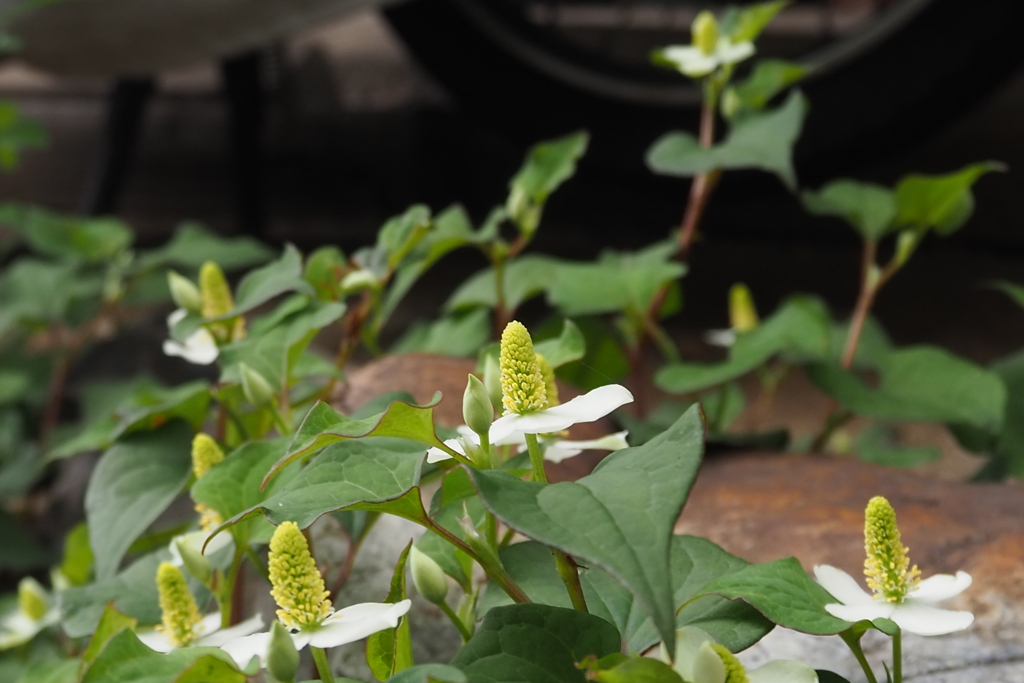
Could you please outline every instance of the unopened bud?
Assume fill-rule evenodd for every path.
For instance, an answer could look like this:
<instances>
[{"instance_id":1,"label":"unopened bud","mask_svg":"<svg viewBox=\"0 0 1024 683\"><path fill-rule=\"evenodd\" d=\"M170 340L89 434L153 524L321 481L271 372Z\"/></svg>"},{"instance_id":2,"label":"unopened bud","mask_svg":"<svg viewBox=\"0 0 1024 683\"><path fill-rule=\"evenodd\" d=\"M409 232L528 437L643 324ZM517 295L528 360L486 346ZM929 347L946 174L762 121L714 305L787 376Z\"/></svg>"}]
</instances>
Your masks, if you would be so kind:
<instances>
[{"instance_id":1,"label":"unopened bud","mask_svg":"<svg viewBox=\"0 0 1024 683\"><path fill-rule=\"evenodd\" d=\"M178 307L192 313L201 313L202 305L201 295L198 287L189 280L173 270L167 270L168 287L172 298Z\"/></svg>"},{"instance_id":2,"label":"unopened bud","mask_svg":"<svg viewBox=\"0 0 1024 683\"><path fill-rule=\"evenodd\" d=\"M706 55L710 55L714 53L717 45L719 33L717 22L713 14L709 11L705 10L700 12L696 17L691 27L692 35L692 44L699 49Z\"/></svg>"},{"instance_id":3,"label":"unopened bud","mask_svg":"<svg viewBox=\"0 0 1024 683\"><path fill-rule=\"evenodd\" d=\"M448 592L448 580L441 567L429 556L414 545L411 549L409 558L412 580L417 590L425 599L433 604L440 604L444 602Z\"/></svg>"},{"instance_id":4,"label":"unopened bud","mask_svg":"<svg viewBox=\"0 0 1024 683\"><path fill-rule=\"evenodd\" d=\"M340 286L342 295L345 296L364 290L372 290L378 288L380 285L379 279L369 270L363 269L348 273L342 280Z\"/></svg>"},{"instance_id":5,"label":"unopened bud","mask_svg":"<svg viewBox=\"0 0 1024 683\"><path fill-rule=\"evenodd\" d=\"M758 315L749 289L744 283L736 283L731 288L729 294L729 306L730 326L735 332L740 333L748 332L756 328L759 323Z\"/></svg>"},{"instance_id":6,"label":"unopened bud","mask_svg":"<svg viewBox=\"0 0 1024 683\"><path fill-rule=\"evenodd\" d=\"M212 574L212 570L209 560L195 547L189 543L183 538L178 538L174 542L177 551L182 560L182 564L188 573L204 584L208 583Z\"/></svg>"},{"instance_id":7,"label":"unopened bud","mask_svg":"<svg viewBox=\"0 0 1024 683\"><path fill-rule=\"evenodd\" d=\"M49 601L45 589L34 579L30 577L25 577L18 583L18 606L21 613L33 621L40 621L46 614L49 608Z\"/></svg>"},{"instance_id":8,"label":"unopened bud","mask_svg":"<svg viewBox=\"0 0 1024 683\"><path fill-rule=\"evenodd\" d=\"M299 655L288 629L280 622L275 620L271 626L265 661L267 670L273 678L281 683L293 683L299 664Z\"/></svg>"},{"instance_id":9,"label":"unopened bud","mask_svg":"<svg viewBox=\"0 0 1024 683\"><path fill-rule=\"evenodd\" d=\"M249 403L257 407L262 407L273 403L275 396L274 391L270 384L263 375L250 367L245 362L239 363L239 368L244 395Z\"/></svg>"},{"instance_id":10,"label":"unopened bud","mask_svg":"<svg viewBox=\"0 0 1024 683\"><path fill-rule=\"evenodd\" d=\"M895 253L893 258L898 268L902 267L910 258L920 240L920 235L916 232L912 230L905 230L900 233L898 237Z\"/></svg>"},{"instance_id":11,"label":"unopened bud","mask_svg":"<svg viewBox=\"0 0 1024 683\"><path fill-rule=\"evenodd\" d=\"M493 421L494 413L490 398L483 382L474 375L470 374L463 398L463 417L466 425L479 435L487 434Z\"/></svg>"}]
</instances>

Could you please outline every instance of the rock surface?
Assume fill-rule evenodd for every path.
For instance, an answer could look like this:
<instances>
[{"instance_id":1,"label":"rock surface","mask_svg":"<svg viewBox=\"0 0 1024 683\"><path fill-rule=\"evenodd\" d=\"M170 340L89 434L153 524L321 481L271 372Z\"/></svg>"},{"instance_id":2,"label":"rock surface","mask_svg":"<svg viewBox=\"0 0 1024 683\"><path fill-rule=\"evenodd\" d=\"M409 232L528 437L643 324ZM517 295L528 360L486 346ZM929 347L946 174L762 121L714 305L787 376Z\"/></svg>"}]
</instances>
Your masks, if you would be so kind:
<instances>
[{"instance_id":1,"label":"rock surface","mask_svg":"<svg viewBox=\"0 0 1024 683\"><path fill-rule=\"evenodd\" d=\"M832 564L860 577L863 564L863 510L871 495L885 495L895 507L904 541L910 550L911 561L921 567L923 576L965 570L975 578L971 588L947 604L949 608L972 610L977 620L966 632L933 638L905 637L905 683L1018 683L1024 680L1024 530L1024 486L1017 484L962 484L930 480L911 473L851 461L796 455L757 454L711 458L704 465L676 531L704 536L743 558L760 563L793 554L810 571L815 564ZM752 661L784 657L835 670L854 681L862 680L859 668L838 638L821 639L778 630L745 655ZM881 673L881 660L888 660L888 640L874 639L867 643L870 657Z\"/></svg>"}]
</instances>

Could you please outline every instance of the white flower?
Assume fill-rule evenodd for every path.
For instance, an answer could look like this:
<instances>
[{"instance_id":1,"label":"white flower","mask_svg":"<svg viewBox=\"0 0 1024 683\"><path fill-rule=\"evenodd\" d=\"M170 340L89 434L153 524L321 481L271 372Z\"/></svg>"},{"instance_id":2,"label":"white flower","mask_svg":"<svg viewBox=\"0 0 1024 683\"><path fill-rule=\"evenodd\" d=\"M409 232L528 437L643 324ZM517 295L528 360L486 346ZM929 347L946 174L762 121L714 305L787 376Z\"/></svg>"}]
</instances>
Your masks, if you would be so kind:
<instances>
[{"instance_id":1,"label":"white flower","mask_svg":"<svg viewBox=\"0 0 1024 683\"><path fill-rule=\"evenodd\" d=\"M167 548L172 555L171 564L178 567L183 567L184 563L178 543L182 543L187 545L197 553L203 555L210 556L223 549L233 545L233 537L228 533L221 533L213 537L207 546L207 540L211 535L212 531L198 530L173 537Z\"/></svg>"},{"instance_id":2,"label":"white flower","mask_svg":"<svg viewBox=\"0 0 1024 683\"><path fill-rule=\"evenodd\" d=\"M206 616L192 627L197 639L189 647L219 647L228 642L237 640L261 629L264 623L262 617L258 614L234 626L221 629L221 614L213 613ZM167 633L160 629L152 628L139 630L136 634L140 641L152 650L163 653L170 652L178 647Z\"/></svg>"},{"instance_id":3,"label":"white flower","mask_svg":"<svg viewBox=\"0 0 1024 683\"><path fill-rule=\"evenodd\" d=\"M724 647L717 644L709 634L696 627L688 626L677 630L675 660L672 664L674 669L687 683L725 683L733 678L729 675L733 670L745 674L750 683L817 683L819 677L812 668L799 662L788 660L778 660L770 662L754 670L746 671L742 664ZM658 655L664 661L668 662L667 653L663 644Z\"/></svg>"},{"instance_id":4,"label":"white flower","mask_svg":"<svg viewBox=\"0 0 1024 683\"><path fill-rule=\"evenodd\" d=\"M621 431L597 439L580 441L556 439L550 440L546 445L544 452L544 460L556 463L590 449L615 451L629 446L626 440L629 432ZM467 455L467 445L471 448L480 446L479 436L467 426L461 425L457 429L460 435L458 438L446 440L445 445L463 455ZM525 434L518 432L513 432L494 445L499 446L513 445L518 446L526 446ZM427 462L431 464L452 458L449 454L439 448L434 447L427 451Z\"/></svg>"},{"instance_id":5,"label":"white flower","mask_svg":"<svg viewBox=\"0 0 1024 683\"><path fill-rule=\"evenodd\" d=\"M819 565L814 568L816 580L834 597L841 602L825 605L826 610L832 615L850 622L886 618L895 622L902 630L924 636L946 634L965 629L973 622L973 614L965 611L955 611L936 608L935 604L959 594L971 585L972 577L962 570L955 575L940 574L921 581L908 591L902 602L890 602L865 592L852 577L844 571L828 565Z\"/></svg>"},{"instance_id":6,"label":"white flower","mask_svg":"<svg viewBox=\"0 0 1024 683\"><path fill-rule=\"evenodd\" d=\"M719 37L713 52L707 54L697 46L692 45L667 47L660 51L661 57L674 65L676 69L685 75L694 78L706 76L720 66L737 63L746 59L753 55L755 51L753 43L746 41L734 43L724 37Z\"/></svg>"},{"instance_id":7,"label":"white flower","mask_svg":"<svg viewBox=\"0 0 1024 683\"><path fill-rule=\"evenodd\" d=\"M164 340L163 351L165 355L181 357L193 364L206 365L214 362L219 354L219 350L211 333L205 327L199 327L181 343L173 339ZM168 316L167 321L168 327L171 329L188 314L184 309L177 309Z\"/></svg>"},{"instance_id":8,"label":"white flower","mask_svg":"<svg viewBox=\"0 0 1024 683\"><path fill-rule=\"evenodd\" d=\"M0 651L19 646L30 641L42 630L57 623L60 618L60 612L50 594L35 580L28 576L19 582L17 607L0 617Z\"/></svg>"},{"instance_id":9,"label":"white flower","mask_svg":"<svg viewBox=\"0 0 1024 683\"><path fill-rule=\"evenodd\" d=\"M363 603L350 606L327 617L315 628L292 631L291 635L296 648L300 650L308 645L325 649L360 640L372 634L398 625L398 620L407 613L412 603L407 599L397 603ZM267 631L236 639L220 646L241 667L245 667L254 656L264 663L271 634Z\"/></svg>"},{"instance_id":10,"label":"white flower","mask_svg":"<svg viewBox=\"0 0 1024 683\"><path fill-rule=\"evenodd\" d=\"M542 434L558 432L577 423L594 421L607 415L621 406L634 400L629 390L617 383L596 388L585 394L574 398L567 402L544 409L526 413L512 413L504 415L493 423L489 432L489 442L497 444L515 432L526 434Z\"/></svg>"},{"instance_id":11,"label":"white flower","mask_svg":"<svg viewBox=\"0 0 1024 683\"><path fill-rule=\"evenodd\" d=\"M724 648L716 643L710 635L697 627L687 626L676 631L676 655L673 667L687 683L723 683L734 678L728 674L733 670L745 674L750 683L817 683L818 677L813 668L799 662L788 660L774 660L754 670L746 671L736 658ZM663 644L658 655L664 662L670 662Z\"/></svg>"},{"instance_id":12,"label":"white flower","mask_svg":"<svg viewBox=\"0 0 1024 683\"><path fill-rule=\"evenodd\" d=\"M711 329L706 331L703 336L704 341L710 345L728 348L734 345L737 337L737 332L732 328L726 328L724 329Z\"/></svg>"}]
</instances>

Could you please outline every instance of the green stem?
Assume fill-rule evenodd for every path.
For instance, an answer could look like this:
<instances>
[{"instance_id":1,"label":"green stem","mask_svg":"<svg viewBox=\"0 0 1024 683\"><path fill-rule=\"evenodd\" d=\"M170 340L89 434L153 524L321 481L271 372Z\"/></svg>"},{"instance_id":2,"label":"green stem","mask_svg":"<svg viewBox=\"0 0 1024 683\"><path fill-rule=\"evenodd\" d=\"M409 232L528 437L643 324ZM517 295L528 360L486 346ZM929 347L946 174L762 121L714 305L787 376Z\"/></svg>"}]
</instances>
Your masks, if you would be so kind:
<instances>
[{"instance_id":1,"label":"green stem","mask_svg":"<svg viewBox=\"0 0 1024 683\"><path fill-rule=\"evenodd\" d=\"M331 672L329 663L325 651L321 648L311 646L310 649L312 653L315 664L321 679L322 683L334 683L334 678Z\"/></svg>"},{"instance_id":2,"label":"green stem","mask_svg":"<svg viewBox=\"0 0 1024 683\"><path fill-rule=\"evenodd\" d=\"M232 624L232 620L233 597L235 585L241 569L243 553L241 549L236 546L235 552L225 581L225 585L219 587L221 615L221 628L227 628Z\"/></svg>"},{"instance_id":3,"label":"green stem","mask_svg":"<svg viewBox=\"0 0 1024 683\"><path fill-rule=\"evenodd\" d=\"M580 611L588 612L585 598L575 564L567 554L562 551L552 548L551 551L555 561L556 568L566 588L574 608ZM525 434L527 446L533 470L533 481L547 482L543 456L540 448L538 439L535 434Z\"/></svg>"},{"instance_id":4,"label":"green stem","mask_svg":"<svg viewBox=\"0 0 1024 683\"><path fill-rule=\"evenodd\" d=\"M813 441L808 452L815 453L820 453L824 450L833 434L840 428L852 420L855 416L852 412L844 410L835 410L828 415L826 422L822 429Z\"/></svg>"},{"instance_id":5,"label":"green stem","mask_svg":"<svg viewBox=\"0 0 1024 683\"><path fill-rule=\"evenodd\" d=\"M898 629L892 637L893 669L893 683L902 683L902 630Z\"/></svg>"},{"instance_id":6,"label":"green stem","mask_svg":"<svg viewBox=\"0 0 1024 683\"><path fill-rule=\"evenodd\" d=\"M854 635L849 631L845 631L839 634L842 639L847 645L852 652L864 672L869 683L877 683L877 680L864 654L860 644L860 635Z\"/></svg>"},{"instance_id":7,"label":"green stem","mask_svg":"<svg viewBox=\"0 0 1024 683\"><path fill-rule=\"evenodd\" d=\"M283 418L277 410L272 408L270 411L272 416L273 423L278 430L280 436L286 436L292 433L292 428L285 422Z\"/></svg>"},{"instance_id":8,"label":"green stem","mask_svg":"<svg viewBox=\"0 0 1024 683\"><path fill-rule=\"evenodd\" d=\"M270 581L268 568L260 559L256 554L252 547L246 544L244 551L246 557L251 561L253 565L263 578L269 583Z\"/></svg>"},{"instance_id":9,"label":"green stem","mask_svg":"<svg viewBox=\"0 0 1024 683\"><path fill-rule=\"evenodd\" d=\"M437 523L426 517L425 526L473 558L484 570L487 575L499 585L514 602L521 603L532 602L522 589L518 586L500 563L496 555L491 557L483 553L478 553L465 542Z\"/></svg>"},{"instance_id":10,"label":"green stem","mask_svg":"<svg viewBox=\"0 0 1024 683\"><path fill-rule=\"evenodd\" d=\"M574 609L584 612L589 612L576 565L567 554L559 550L551 549L559 575L565 585Z\"/></svg>"},{"instance_id":11,"label":"green stem","mask_svg":"<svg viewBox=\"0 0 1024 683\"><path fill-rule=\"evenodd\" d=\"M471 638L473 634L462 619L458 617L448 604L442 600L438 605L438 606L442 611L456 627L459 631L464 644Z\"/></svg>"},{"instance_id":12,"label":"green stem","mask_svg":"<svg viewBox=\"0 0 1024 683\"><path fill-rule=\"evenodd\" d=\"M469 467L475 468L475 464L465 456L456 451L442 442L440 442L438 447L460 463Z\"/></svg>"},{"instance_id":13,"label":"green stem","mask_svg":"<svg viewBox=\"0 0 1024 683\"><path fill-rule=\"evenodd\" d=\"M545 471L543 455L540 449L538 438L535 434L525 434L526 442L533 471L533 480L544 483L548 482Z\"/></svg>"}]
</instances>

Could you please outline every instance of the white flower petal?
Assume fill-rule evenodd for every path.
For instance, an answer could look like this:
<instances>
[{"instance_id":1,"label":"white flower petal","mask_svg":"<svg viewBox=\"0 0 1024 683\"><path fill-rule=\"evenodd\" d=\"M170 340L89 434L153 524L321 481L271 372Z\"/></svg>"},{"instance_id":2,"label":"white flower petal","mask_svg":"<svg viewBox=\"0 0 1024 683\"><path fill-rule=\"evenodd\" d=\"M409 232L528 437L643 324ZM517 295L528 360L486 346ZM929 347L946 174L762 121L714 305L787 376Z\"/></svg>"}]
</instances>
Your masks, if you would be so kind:
<instances>
[{"instance_id":1,"label":"white flower petal","mask_svg":"<svg viewBox=\"0 0 1024 683\"><path fill-rule=\"evenodd\" d=\"M732 64L747 59L755 53L755 48L752 42L746 41L734 44L725 39L720 39L717 44L714 56L723 64Z\"/></svg>"},{"instance_id":2,"label":"white flower petal","mask_svg":"<svg viewBox=\"0 0 1024 683\"><path fill-rule=\"evenodd\" d=\"M897 606L889 618L896 623L905 631L923 636L942 635L965 629L970 626L974 618L973 613L962 611L943 610L924 604L915 604L911 602L906 602Z\"/></svg>"},{"instance_id":3,"label":"white flower petal","mask_svg":"<svg viewBox=\"0 0 1024 683\"><path fill-rule=\"evenodd\" d=\"M934 603L954 597L968 588L972 582L972 576L960 570L956 575L942 574L932 576L920 582L917 588L909 594L908 600L915 602Z\"/></svg>"},{"instance_id":4,"label":"white flower petal","mask_svg":"<svg viewBox=\"0 0 1024 683\"><path fill-rule=\"evenodd\" d=\"M182 308L178 308L168 315L167 320L166 320L168 328L172 328L187 316L188 312Z\"/></svg>"},{"instance_id":5,"label":"white flower petal","mask_svg":"<svg viewBox=\"0 0 1024 683\"><path fill-rule=\"evenodd\" d=\"M245 668L254 657L258 658L261 666L263 665L270 637L270 632L261 632L232 640L218 646L228 654L240 668Z\"/></svg>"},{"instance_id":6,"label":"white flower petal","mask_svg":"<svg viewBox=\"0 0 1024 683\"><path fill-rule=\"evenodd\" d=\"M233 640L247 636L261 630L264 625L263 617L258 614L236 625L223 629L219 629L219 614L212 614L218 619L217 627L206 631L206 635L200 637L195 646L210 647L218 647Z\"/></svg>"},{"instance_id":7,"label":"white flower petal","mask_svg":"<svg viewBox=\"0 0 1024 683\"><path fill-rule=\"evenodd\" d=\"M661 54L663 58L673 63L679 71L689 76L696 77L703 76L711 72L718 66L719 62L716 55L707 55L699 47L691 46L671 46L662 50Z\"/></svg>"},{"instance_id":8,"label":"white flower petal","mask_svg":"<svg viewBox=\"0 0 1024 683\"><path fill-rule=\"evenodd\" d=\"M233 546L233 537L228 533L221 533L213 537L203 553L204 545L212 532L197 530L174 537L167 548L171 554L171 564L178 567L184 567L184 562L177 544L182 543L186 544L198 553L203 554L208 557L225 548Z\"/></svg>"},{"instance_id":9,"label":"white flower petal","mask_svg":"<svg viewBox=\"0 0 1024 683\"><path fill-rule=\"evenodd\" d=\"M873 620L879 618L894 618L895 605L879 600L864 604L846 605L835 603L825 605L826 611L838 618L851 622L856 622L862 620Z\"/></svg>"},{"instance_id":10,"label":"white flower petal","mask_svg":"<svg viewBox=\"0 0 1024 683\"><path fill-rule=\"evenodd\" d=\"M35 620L26 615L18 609L5 615L0 625L0 651L21 645L31 640L46 626L45 619Z\"/></svg>"},{"instance_id":11,"label":"white flower petal","mask_svg":"<svg viewBox=\"0 0 1024 683\"><path fill-rule=\"evenodd\" d=\"M729 328L725 329L715 329L707 330L702 337L707 344L726 348L730 347L735 343L737 335L734 329Z\"/></svg>"},{"instance_id":12,"label":"white flower petal","mask_svg":"<svg viewBox=\"0 0 1024 683\"><path fill-rule=\"evenodd\" d=\"M411 601L407 599L397 603L365 603L349 606L325 619L318 629L304 634L309 636L309 644L314 647L329 648L360 640L374 633L397 626L399 619L407 613L411 605Z\"/></svg>"},{"instance_id":13,"label":"white flower petal","mask_svg":"<svg viewBox=\"0 0 1024 683\"><path fill-rule=\"evenodd\" d=\"M676 630L676 646L673 667L686 681L694 681L694 665L701 647L706 643L715 641L708 633L697 627L686 626ZM670 662L663 642L660 651L661 661Z\"/></svg>"},{"instance_id":14,"label":"white flower petal","mask_svg":"<svg viewBox=\"0 0 1024 683\"><path fill-rule=\"evenodd\" d=\"M176 645L171 640L164 632L153 628L149 628L136 631L137 638L145 645L156 652L165 653L176 649Z\"/></svg>"},{"instance_id":15,"label":"white flower petal","mask_svg":"<svg viewBox=\"0 0 1024 683\"><path fill-rule=\"evenodd\" d=\"M194 332L181 344L173 340L166 340L163 344L164 355L181 357L193 364L207 365L215 361L219 354L219 350L214 339L208 330L200 328Z\"/></svg>"},{"instance_id":16,"label":"white flower petal","mask_svg":"<svg viewBox=\"0 0 1024 683\"><path fill-rule=\"evenodd\" d=\"M577 423L594 421L610 413L621 406L634 400L630 391L621 385L613 384L596 388L563 404L527 414L518 414L514 413L501 417L492 424L489 434L489 440L496 444L516 431L528 434L541 434L561 431Z\"/></svg>"},{"instance_id":17,"label":"white flower petal","mask_svg":"<svg viewBox=\"0 0 1024 683\"><path fill-rule=\"evenodd\" d=\"M700 647L693 664L692 683L726 683L726 669L721 657L711 646L713 642L705 642Z\"/></svg>"},{"instance_id":18,"label":"white flower petal","mask_svg":"<svg viewBox=\"0 0 1024 683\"><path fill-rule=\"evenodd\" d=\"M629 447L626 441L627 431L622 431L597 439L580 441L558 440L547 446L544 452L544 459L554 463L558 463L565 459L576 455L585 450L608 450L613 451Z\"/></svg>"},{"instance_id":19,"label":"white flower petal","mask_svg":"<svg viewBox=\"0 0 1024 683\"><path fill-rule=\"evenodd\" d=\"M432 464L453 458L448 453L436 447L432 447L427 452L426 462ZM444 441L445 445L459 453L465 456L465 449L462 444L460 439L450 439Z\"/></svg>"},{"instance_id":20,"label":"white flower petal","mask_svg":"<svg viewBox=\"0 0 1024 683\"><path fill-rule=\"evenodd\" d=\"M220 630L221 622L221 615L216 612L207 615L197 624L193 626L193 631L199 639L209 636Z\"/></svg>"},{"instance_id":21,"label":"white flower petal","mask_svg":"<svg viewBox=\"0 0 1024 683\"><path fill-rule=\"evenodd\" d=\"M800 662L789 660L775 660L747 673L750 683L817 683L819 679L814 669Z\"/></svg>"},{"instance_id":22,"label":"white flower petal","mask_svg":"<svg viewBox=\"0 0 1024 683\"><path fill-rule=\"evenodd\" d=\"M816 565L814 569L815 577L818 583L835 598L845 605L873 604L875 602L870 594L864 591L856 581L848 573L829 565Z\"/></svg>"}]
</instances>

